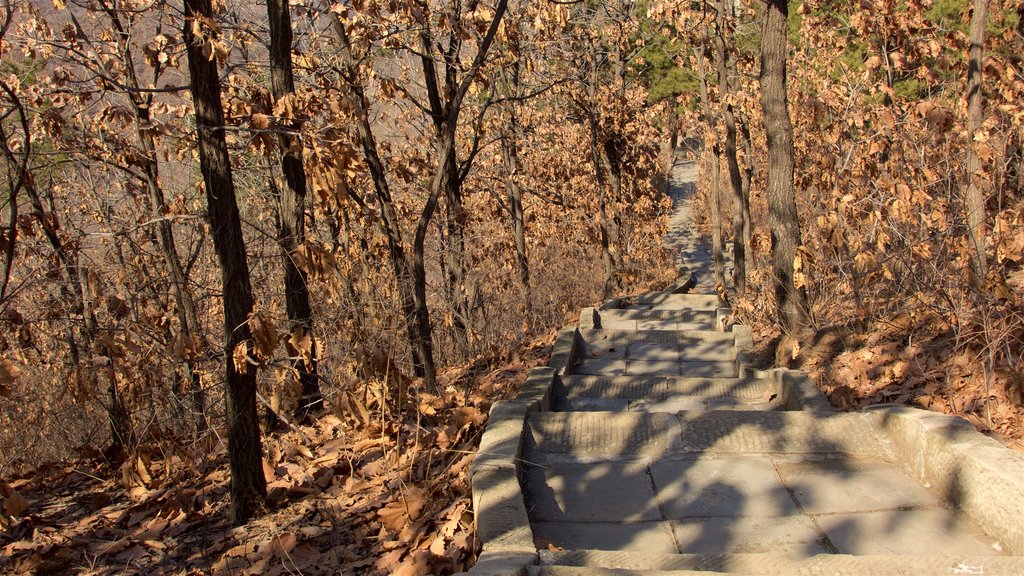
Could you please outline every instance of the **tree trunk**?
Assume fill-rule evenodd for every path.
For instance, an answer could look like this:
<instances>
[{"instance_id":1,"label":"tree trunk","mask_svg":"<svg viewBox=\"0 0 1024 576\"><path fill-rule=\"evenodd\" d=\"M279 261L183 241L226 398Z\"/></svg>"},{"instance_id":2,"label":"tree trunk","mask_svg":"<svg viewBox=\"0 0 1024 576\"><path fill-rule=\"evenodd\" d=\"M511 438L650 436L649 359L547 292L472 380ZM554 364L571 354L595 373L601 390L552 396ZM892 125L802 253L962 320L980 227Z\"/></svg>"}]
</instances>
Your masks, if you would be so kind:
<instances>
[{"instance_id":1,"label":"tree trunk","mask_svg":"<svg viewBox=\"0 0 1024 576\"><path fill-rule=\"evenodd\" d=\"M987 272L986 251L986 220L985 197L983 189L981 160L975 149L974 136L981 127L983 119L983 100L982 96L984 39L988 0L974 0L970 34L971 47L969 55L967 87L969 152L965 169L967 182L966 203L970 239L973 250L972 260L975 285L980 288L984 285Z\"/></svg>"},{"instance_id":2,"label":"tree trunk","mask_svg":"<svg viewBox=\"0 0 1024 576\"><path fill-rule=\"evenodd\" d=\"M289 355L294 358L292 365L298 374L301 385L301 397L294 415L300 419L323 410L323 400L318 380L318 361L313 333L313 315L306 271L299 269L294 256L305 241L305 216L306 176L302 160L302 143L293 133L299 127L293 123L279 134L278 143L282 172L285 184L281 192L278 212L278 233L284 267L286 307L290 331L300 330L309 337L308 363L304 358L303 352L289 346ZM288 0L267 0L267 6L270 34L271 89L275 102L294 92L293 70L291 57L292 29Z\"/></svg>"},{"instance_id":3,"label":"tree trunk","mask_svg":"<svg viewBox=\"0 0 1024 576\"><path fill-rule=\"evenodd\" d=\"M518 152L518 146L515 140L517 131L517 121L513 110L510 115L501 138L501 148L504 167L504 181L509 203L509 210L511 219L519 277L523 289L525 306L528 311L532 301L530 282L530 274L529 261L526 242L526 233L525 214L523 202L523 191L518 181L518 176L521 170L521 164Z\"/></svg>"},{"instance_id":4,"label":"tree trunk","mask_svg":"<svg viewBox=\"0 0 1024 576\"><path fill-rule=\"evenodd\" d=\"M386 174L369 121L365 95L352 49L350 40L342 22L336 18L333 22L334 30L341 44L340 54L344 67L343 74L350 93L350 101L355 112L356 128L380 210L383 230L388 241L389 253L394 271L396 286L405 322L413 360L414 375L431 382L435 381L436 375L432 355L432 333L421 334L417 303L415 274L405 255L403 244L401 226L391 194Z\"/></svg>"},{"instance_id":5,"label":"tree trunk","mask_svg":"<svg viewBox=\"0 0 1024 576\"><path fill-rule=\"evenodd\" d=\"M767 194L769 206L774 285L777 312L784 331L800 339L809 324L806 292L796 287L794 281L794 258L801 239L793 181L794 166L793 131L788 109L786 78L787 41L786 26L788 11L787 0L765 0L766 9L762 26L761 69L761 103L765 122L768 150Z\"/></svg>"},{"instance_id":6,"label":"tree trunk","mask_svg":"<svg viewBox=\"0 0 1024 576\"><path fill-rule=\"evenodd\" d=\"M723 249L721 208L720 203L721 194L720 189L721 172L720 165L720 146L715 133L713 115L710 104L705 66L705 54L698 48L694 50L697 61L703 111L706 123L711 130L714 141L710 149L711 155L709 185L709 206L711 215L713 264L715 281L716 285L725 286L724 260Z\"/></svg>"},{"instance_id":7,"label":"tree trunk","mask_svg":"<svg viewBox=\"0 0 1024 576\"><path fill-rule=\"evenodd\" d=\"M726 41L727 25L726 15L732 3L725 0L719 0L717 8L715 41L717 70L719 82L719 95L724 108L723 113L726 132L725 153L734 200L732 220L733 228L733 285L738 295L744 295L746 288L745 226L744 211L745 206L749 216L749 201L744 196L743 184L737 156L737 132L736 121L731 98L736 90L732 78L735 74L734 65L729 58Z\"/></svg>"},{"instance_id":8,"label":"tree trunk","mask_svg":"<svg viewBox=\"0 0 1024 576\"><path fill-rule=\"evenodd\" d=\"M216 62L203 53L204 43L212 40L208 37L197 37L192 26L211 36L214 32L200 23L214 19L210 0L185 0L185 16L183 27L198 135L200 166L203 175L207 200L209 224L221 270L224 315L226 412L231 480L230 489L231 497L230 516L232 523L243 524L257 513L265 502L266 484L263 472L261 442L256 405L256 368L247 362L236 366L233 353L238 345L249 342L251 335L247 321L253 305L247 257L224 131L224 117L221 102L221 89Z\"/></svg>"},{"instance_id":9,"label":"tree trunk","mask_svg":"<svg viewBox=\"0 0 1024 576\"><path fill-rule=\"evenodd\" d=\"M752 225L750 205L750 190L754 169L754 154L748 121L744 121L739 124L744 153L744 166L741 183L743 204L742 208L744 253L752 258L751 242L752 238Z\"/></svg>"}]
</instances>

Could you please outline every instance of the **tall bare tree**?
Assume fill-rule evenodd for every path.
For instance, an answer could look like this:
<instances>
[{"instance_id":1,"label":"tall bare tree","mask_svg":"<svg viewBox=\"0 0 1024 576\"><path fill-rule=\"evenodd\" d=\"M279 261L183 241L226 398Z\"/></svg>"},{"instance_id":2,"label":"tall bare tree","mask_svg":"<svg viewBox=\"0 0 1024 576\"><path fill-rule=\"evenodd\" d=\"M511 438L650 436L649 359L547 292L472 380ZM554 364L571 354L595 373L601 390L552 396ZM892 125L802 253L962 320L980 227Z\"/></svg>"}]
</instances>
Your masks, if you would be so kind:
<instances>
[{"instance_id":1,"label":"tall bare tree","mask_svg":"<svg viewBox=\"0 0 1024 576\"><path fill-rule=\"evenodd\" d=\"M210 228L221 271L225 352L226 412L230 469L230 517L233 523L244 523L258 512L266 498L266 480L263 472L261 442L256 403L256 367L245 360L236 361L234 352L252 339L247 320L254 307L247 257L225 135L224 115L221 100L221 87L215 55L217 40L210 0L185 0L183 28L198 136L200 165L204 180Z\"/></svg>"},{"instance_id":2,"label":"tall bare tree","mask_svg":"<svg viewBox=\"0 0 1024 576\"><path fill-rule=\"evenodd\" d=\"M799 337L808 324L807 296L805 290L796 287L794 277L794 258L801 243L801 235L794 190L793 128L788 107L786 70L787 48L786 24L788 15L788 0L765 0L762 27L761 66L761 104L764 116L768 150L767 194L769 207L774 286L777 312L782 326L792 335Z\"/></svg>"},{"instance_id":3,"label":"tall bare tree","mask_svg":"<svg viewBox=\"0 0 1024 576\"><path fill-rule=\"evenodd\" d=\"M721 148L716 131L712 130L713 142L707 153L710 165L709 188L709 206L711 214L713 266L716 284L725 285L721 204ZM716 124L710 101L706 68L706 55L704 49L695 46L694 55L696 60L700 85L703 112L707 125L712 127Z\"/></svg>"},{"instance_id":4,"label":"tall bare tree","mask_svg":"<svg viewBox=\"0 0 1024 576\"><path fill-rule=\"evenodd\" d=\"M985 196L981 180L981 161L975 149L974 136L982 126L983 118L983 104L982 91L985 25L988 6L988 0L974 0L970 32L970 50L968 62L967 94L969 150L965 176L967 181L966 202L969 230L973 251L973 267L976 285L982 286L987 272L986 251L986 219Z\"/></svg>"},{"instance_id":5,"label":"tall bare tree","mask_svg":"<svg viewBox=\"0 0 1024 576\"><path fill-rule=\"evenodd\" d=\"M746 287L746 239L750 234L750 213L749 196L745 194L745 190L737 156L737 125L733 102L733 96L736 91L735 81L736 73L734 60L730 58L727 42L729 20L735 3L727 0L718 0L716 7L715 30L714 40L719 91L726 134L724 153L726 159L734 201L732 220L733 228L733 283L737 294L744 294Z\"/></svg>"},{"instance_id":6,"label":"tall bare tree","mask_svg":"<svg viewBox=\"0 0 1024 576\"><path fill-rule=\"evenodd\" d=\"M289 349L293 366L299 376L301 395L295 414L300 418L322 410L323 400L318 380L318 361L315 342L313 338L313 315L308 284L307 273L296 265L295 254L305 241L306 175L302 159L302 145L295 133L297 127L292 120L279 134L277 141L284 186L275 186L279 192L278 213L278 235L283 259L286 311L291 331L301 331L302 335L298 341L308 338L308 351ZM288 0L266 0L270 32L271 91L276 103L295 92L291 54L292 36L292 25Z\"/></svg>"}]
</instances>

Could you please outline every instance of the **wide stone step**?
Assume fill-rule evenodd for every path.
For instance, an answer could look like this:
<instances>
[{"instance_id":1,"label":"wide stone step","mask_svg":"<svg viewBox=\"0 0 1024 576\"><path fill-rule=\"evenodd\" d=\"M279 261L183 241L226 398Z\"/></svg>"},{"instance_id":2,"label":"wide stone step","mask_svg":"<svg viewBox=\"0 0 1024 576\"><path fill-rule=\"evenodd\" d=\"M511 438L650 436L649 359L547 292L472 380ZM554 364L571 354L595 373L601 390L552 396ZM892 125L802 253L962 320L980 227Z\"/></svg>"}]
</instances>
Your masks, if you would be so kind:
<instances>
[{"instance_id":1,"label":"wide stone step","mask_svg":"<svg viewBox=\"0 0 1024 576\"><path fill-rule=\"evenodd\" d=\"M665 292L656 292L635 296L610 300L600 307L600 311L619 309L649 309L672 310L696 310L713 311L721 306L718 296L714 294L677 294Z\"/></svg>"},{"instance_id":2,"label":"wide stone step","mask_svg":"<svg viewBox=\"0 0 1024 576\"><path fill-rule=\"evenodd\" d=\"M541 566L530 567L528 574L548 576L574 576L583 574L606 575L631 575L641 573L646 575L719 574L740 574L762 576L796 575L819 576L845 575L868 576L964 575L979 574L1000 576L1019 575L1024 571L1024 558L1017 557L957 554L938 549L922 555L875 554L871 555L822 554L799 558L778 554L667 554L579 550L575 551L541 552Z\"/></svg>"},{"instance_id":3,"label":"wide stone step","mask_svg":"<svg viewBox=\"0 0 1024 576\"><path fill-rule=\"evenodd\" d=\"M742 367L741 348L737 346L738 336L733 333L706 331L642 331L585 329L579 331L578 353L574 362L566 372L572 374L616 376L646 376L734 378L740 375Z\"/></svg>"},{"instance_id":4,"label":"wide stone step","mask_svg":"<svg viewBox=\"0 0 1024 576\"><path fill-rule=\"evenodd\" d=\"M552 409L558 411L641 411L674 412L685 410L763 410L796 409L800 406L785 404L790 397L776 391L777 385L768 379L659 377L655 376L615 376L569 375L562 377L552 399Z\"/></svg>"},{"instance_id":5,"label":"wide stone step","mask_svg":"<svg viewBox=\"0 0 1024 576\"><path fill-rule=\"evenodd\" d=\"M628 309L598 310L595 328L610 330L677 330L681 331L704 330L717 330L717 312L713 310L676 310L654 309Z\"/></svg>"},{"instance_id":6,"label":"wide stone step","mask_svg":"<svg viewBox=\"0 0 1024 576\"><path fill-rule=\"evenodd\" d=\"M540 412L529 414L527 420L524 457L531 461L573 462L580 461L668 458L688 459L694 455L781 454L894 458L890 439L881 433L874 415L858 413L813 414L806 412L709 410L672 413L618 412Z\"/></svg>"},{"instance_id":7,"label":"wide stone step","mask_svg":"<svg viewBox=\"0 0 1024 576\"><path fill-rule=\"evenodd\" d=\"M736 333L707 330L654 330L580 329L579 333L585 343L600 347L617 344L620 346L634 344L675 344L689 354L694 356L707 353L714 354L726 350L731 351L735 348L737 337Z\"/></svg>"}]
</instances>

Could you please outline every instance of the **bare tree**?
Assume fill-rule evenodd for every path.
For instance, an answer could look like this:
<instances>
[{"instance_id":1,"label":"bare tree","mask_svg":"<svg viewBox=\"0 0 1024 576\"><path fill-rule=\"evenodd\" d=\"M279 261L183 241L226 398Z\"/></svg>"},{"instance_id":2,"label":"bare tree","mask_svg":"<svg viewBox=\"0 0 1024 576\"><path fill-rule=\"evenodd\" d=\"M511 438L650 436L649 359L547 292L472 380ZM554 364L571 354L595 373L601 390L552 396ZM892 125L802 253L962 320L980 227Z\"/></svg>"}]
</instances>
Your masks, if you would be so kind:
<instances>
[{"instance_id":1,"label":"bare tree","mask_svg":"<svg viewBox=\"0 0 1024 576\"><path fill-rule=\"evenodd\" d=\"M256 403L256 367L243 359L236 360L234 353L252 339L247 320L254 307L246 250L225 137L220 81L214 53L217 40L212 26L213 14L210 0L185 0L183 28L198 135L200 165L204 180L210 228L221 271L225 350L226 412L230 469L231 519L233 523L244 523L259 511L266 498L266 482L263 471L261 442Z\"/></svg>"},{"instance_id":2,"label":"bare tree","mask_svg":"<svg viewBox=\"0 0 1024 576\"><path fill-rule=\"evenodd\" d=\"M777 311L783 329L798 337L808 325L807 297L805 290L796 288L794 277L794 258L801 241L801 236L794 190L794 170L793 129L788 108L786 78L787 41L786 28L788 13L788 0L764 0L765 13L762 28L761 65L761 104L764 115L768 149L767 195L769 207L774 285Z\"/></svg>"},{"instance_id":3,"label":"bare tree","mask_svg":"<svg viewBox=\"0 0 1024 576\"><path fill-rule=\"evenodd\" d=\"M982 126L983 118L983 105L982 90L985 24L989 0L974 0L970 34L971 47L968 62L967 96L969 149L965 176L967 181L966 204L969 228L969 235L974 253L972 261L975 278L973 283L983 287L987 271L986 252L986 220L985 197L981 181L981 161L974 147L974 136Z\"/></svg>"},{"instance_id":4,"label":"bare tree","mask_svg":"<svg viewBox=\"0 0 1024 576\"><path fill-rule=\"evenodd\" d=\"M298 373L301 386L301 397L295 412L299 418L320 411L324 404L318 380L318 358L313 333L313 315L308 284L307 273L296 265L295 254L305 241L306 172L303 165L301 141L294 135L295 125L284 126L278 137L278 148L284 186L275 186L279 194L278 211L278 234L283 260L286 309L290 331L299 330L308 340L309 352L289 348L293 369ZM276 103L295 92L291 57L292 23L287 0L266 0L270 32L271 90Z\"/></svg>"}]
</instances>

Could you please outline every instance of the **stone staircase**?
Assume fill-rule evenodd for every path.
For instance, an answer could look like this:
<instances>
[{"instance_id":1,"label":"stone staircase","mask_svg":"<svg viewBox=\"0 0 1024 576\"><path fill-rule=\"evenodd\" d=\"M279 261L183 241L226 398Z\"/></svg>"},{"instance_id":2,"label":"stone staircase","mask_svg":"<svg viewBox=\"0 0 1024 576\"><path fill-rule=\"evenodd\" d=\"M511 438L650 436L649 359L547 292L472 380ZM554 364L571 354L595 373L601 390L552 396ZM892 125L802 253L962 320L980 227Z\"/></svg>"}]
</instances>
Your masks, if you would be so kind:
<instances>
[{"instance_id":1,"label":"stone staircase","mask_svg":"<svg viewBox=\"0 0 1024 576\"><path fill-rule=\"evenodd\" d=\"M1024 457L985 437L958 418L902 407L887 407L856 413L836 413L805 374L784 370L752 370L748 365L751 335L713 295L685 293L695 285L692 276L674 290L618 299L582 311L579 326L561 331L548 367L535 369L516 400L495 404L470 475L482 553L470 575L672 574L1024 574Z\"/></svg>"}]
</instances>

